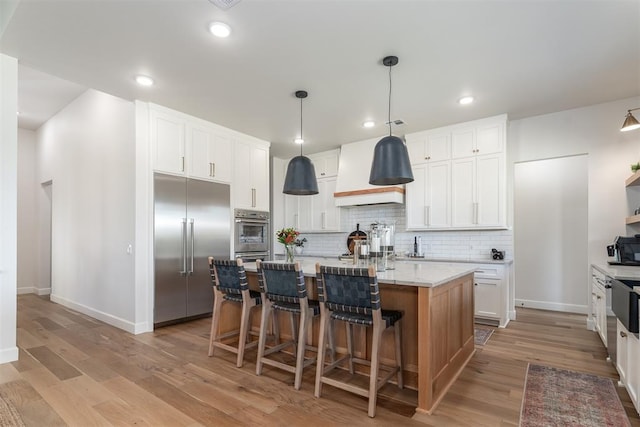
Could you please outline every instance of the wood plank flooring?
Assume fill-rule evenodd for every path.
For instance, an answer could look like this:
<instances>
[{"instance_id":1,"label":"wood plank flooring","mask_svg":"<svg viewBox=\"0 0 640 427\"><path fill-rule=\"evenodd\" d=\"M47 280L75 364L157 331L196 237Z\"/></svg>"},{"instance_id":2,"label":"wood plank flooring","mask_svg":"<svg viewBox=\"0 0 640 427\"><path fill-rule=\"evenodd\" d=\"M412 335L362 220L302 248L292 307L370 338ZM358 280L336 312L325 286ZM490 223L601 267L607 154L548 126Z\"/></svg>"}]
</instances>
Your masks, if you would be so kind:
<instances>
[{"instance_id":1,"label":"wood plank flooring","mask_svg":"<svg viewBox=\"0 0 640 427\"><path fill-rule=\"evenodd\" d=\"M34 295L18 295L18 326L17 335L21 358L16 362L0 365L0 394L15 405L28 426L134 425L139 426L314 425L517 426L527 366L529 362L590 373L617 379L615 369L605 361L606 352L595 332L586 331L585 316L518 308L518 319L504 329L497 329L484 347L478 347L474 357L432 415L414 414L417 393L388 385L381 390L376 418L368 419L366 399L326 386L320 399L313 397L315 366L305 371L301 391L293 390L293 375L267 366L260 377L255 375L255 350L247 351L244 368L235 368L235 355L219 349L211 359L207 355L210 320L204 319L159 329L152 333L134 336ZM640 426L640 419L623 387L617 390L633 426Z\"/></svg>"}]
</instances>

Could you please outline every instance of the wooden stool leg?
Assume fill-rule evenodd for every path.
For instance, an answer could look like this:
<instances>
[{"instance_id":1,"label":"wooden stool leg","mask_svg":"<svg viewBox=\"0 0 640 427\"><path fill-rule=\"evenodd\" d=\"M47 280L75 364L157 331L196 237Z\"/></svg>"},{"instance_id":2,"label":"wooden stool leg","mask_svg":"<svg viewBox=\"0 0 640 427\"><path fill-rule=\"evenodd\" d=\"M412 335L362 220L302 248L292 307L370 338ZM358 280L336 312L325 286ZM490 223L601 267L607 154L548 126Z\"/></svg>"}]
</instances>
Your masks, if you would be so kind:
<instances>
[{"instance_id":1,"label":"wooden stool leg","mask_svg":"<svg viewBox=\"0 0 640 427\"><path fill-rule=\"evenodd\" d=\"M242 307L240 328L240 332L238 342L238 348L237 361L236 365L239 369L243 364L244 353L248 334L249 322L249 318L250 312L252 305L243 302Z\"/></svg>"},{"instance_id":2,"label":"wooden stool leg","mask_svg":"<svg viewBox=\"0 0 640 427\"><path fill-rule=\"evenodd\" d=\"M318 354L316 370L316 376L314 396L317 398L321 397L322 383L321 379L324 373L324 365L325 351L319 351ZM323 310L321 314L318 347L319 350L324 349L326 340L327 328L328 324L330 323L329 314ZM334 339L330 338L332 341Z\"/></svg>"},{"instance_id":3,"label":"wooden stool leg","mask_svg":"<svg viewBox=\"0 0 640 427\"><path fill-rule=\"evenodd\" d=\"M377 400L377 388L379 365L379 349L383 330L382 329L381 325L375 324L374 323L372 336L371 359L370 381L369 388L369 393L368 416L373 418L375 416Z\"/></svg>"},{"instance_id":4,"label":"wooden stool leg","mask_svg":"<svg viewBox=\"0 0 640 427\"><path fill-rule=\"evenodd\" d=\"M214 303L210 336L208 356L214 356L214 342L217 338L218 334L219 324L223 299L222 294L218 292L214 292Z\"/></svg>"},{"instance_id":5,"label":"wooden stool leg","mask_svg":"<svg viewBox=\"0 0 640 427\"><path fill-rule=\"evenodd\" d=\"M352 326L349 322L345 322L346 326L346 331L347 349L349 357L349 370L350 374L354 374L354 368L353 359L354 355L353 348L353 330Z\"/></svg>"},{"instance_id":6,"label":"wooden stool leg","mask_svg":"<svg viewBox=\"0 0 640 427\"><path fill-rule=\"evenodd\" d=\"M280 332L278 318L277 314L277 310L272 310L272 332L274 336L274 345L278 345L280 342Z\"/></svg>"},{"instance_id":7,"label":"wooden stool leg","mask_svg":"<svg viewBox=\"0 0 640 427\"><path fill-rule=\"evenodd\" d=\"M264 356L266 341L267 330L269 326L268 324L271 317L271 304L268 300L264 300L262 308L260 329L258 345L258 351L256 363L256 375L261 375L263 365L262 360ZM274 319L274 323L278 319Z\"/></svg>"},{"instance_id":8,"label":"wooden stool leg","mask_svg":"<svg viewBox=\"0 0 640 427\"><path fill-rule=\"evenodd\" d=\"M327 321L328 327L328 337L330 353L330 361L331 363L335 362L336 358L336 351L334 331L334 322L329 315L328 323Z\"/></svg>"},{"instance_id":9,"label":"wooden stool leg","mask_svg":"<svg viewBox=\"0 0 640 427\"><path fill-rule=\"evenodd\" d=\"M397 383L399 388L403 389L403 375L402 348L402 337L400 324L401 320L399 320L394 324L395 336L395 342L396 364L398 369L397 378Z\"/></svg>"},{"instance_id":10,"label":"wooden stool leg","mask_svg":"<svg viewBox=\"0 0 640 427\"><path fill-rule=\"evenodd\" d=\"M298 334L296 361L296 365L294 381L294 387L297 391L300 389L302 378L302 374L304 365L306 341L306 332L310 323L310 318L307 312L304 309L300 314Z\"/></svg>"},{"instance_id":11,"label":"wooden stool leg","mask_svg":"<svg viewBox=\"0 0 640 427\"><path fill-rule=\"evenodd\" d=\"M302 333L301 335L302 329L298 330L298 326L296 324L295 313L291 312L290 313L290 327L292 339L293 343L294 341L293 350L293 354L296 359L297 357L297 349L298 338L303 337ZM300 323L300 328L302 328L302 323Z\"/></svg>"}]
</instances>

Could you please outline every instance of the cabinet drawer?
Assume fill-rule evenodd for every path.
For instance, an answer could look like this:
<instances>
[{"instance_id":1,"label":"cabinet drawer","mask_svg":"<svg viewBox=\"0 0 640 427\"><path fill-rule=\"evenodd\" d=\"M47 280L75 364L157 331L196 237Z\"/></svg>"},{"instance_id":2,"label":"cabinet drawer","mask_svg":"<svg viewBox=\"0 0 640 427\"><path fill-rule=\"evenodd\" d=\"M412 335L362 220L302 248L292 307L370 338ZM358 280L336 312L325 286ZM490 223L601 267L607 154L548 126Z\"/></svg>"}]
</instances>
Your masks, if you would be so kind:
<instances>
[{"instance_id":1,"label":"cabinet drawer","mask_svg":"<svg viewBox=\"0 0 640 427\"><path fill-rule=\"evenodd\" d=\"M502 279L504 270L503 266L495 265L478 265L475 273L475 277L484 278Z\"/></svg>"}]
</instances>

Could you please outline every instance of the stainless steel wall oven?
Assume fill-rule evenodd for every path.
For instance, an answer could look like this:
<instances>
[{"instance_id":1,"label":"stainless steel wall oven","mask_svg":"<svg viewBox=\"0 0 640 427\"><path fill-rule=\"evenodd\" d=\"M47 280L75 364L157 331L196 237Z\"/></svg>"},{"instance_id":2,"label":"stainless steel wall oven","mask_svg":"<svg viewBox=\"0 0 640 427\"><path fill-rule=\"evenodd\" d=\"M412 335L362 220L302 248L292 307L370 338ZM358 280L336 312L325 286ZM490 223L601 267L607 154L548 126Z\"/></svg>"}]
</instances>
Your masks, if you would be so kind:
<instances>
[{"instance_id":1,"label":"stainless steel wall oven","mask_svg":"<svg viewBox=\"0 0 640 427\"><path fill-rule=\"evenodd\" d=\"M269 258L270 236L270 219L269 212L239 209L235 209L234 213L235 219L235 235L234 248L235 256L243 258L246 261L254 261L258 259L264 260Z\"/></svg>"}]
</instances>

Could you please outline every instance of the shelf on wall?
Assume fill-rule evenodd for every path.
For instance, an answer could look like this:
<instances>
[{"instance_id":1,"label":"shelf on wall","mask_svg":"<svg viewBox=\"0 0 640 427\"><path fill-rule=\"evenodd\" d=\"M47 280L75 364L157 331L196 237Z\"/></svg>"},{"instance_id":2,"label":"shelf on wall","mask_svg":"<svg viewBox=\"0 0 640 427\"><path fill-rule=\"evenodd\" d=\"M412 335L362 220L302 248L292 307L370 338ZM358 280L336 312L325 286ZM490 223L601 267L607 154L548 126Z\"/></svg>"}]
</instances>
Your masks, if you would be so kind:
<instances>
[{"instance_id":1,"label":"shelf on wall","mask_svg":"<svg viewBox=\"0 0 640 427\"><path fill-rule=\"evenodd\" d=\"M636 172L633 175L626 179L625 183L626 187L635 186L640 186L640 170Z\"/></svg>"},{"instance_id":2,"label":"shelf on wall","mask_svg":"<svg viewBox=\"0 0 640 427\"><path fill-rule=\"evenodd\" d=\"M634 215L626 218L626 225L628 225L640 223L640 215Z\"/></svg>"}]
</instances>

